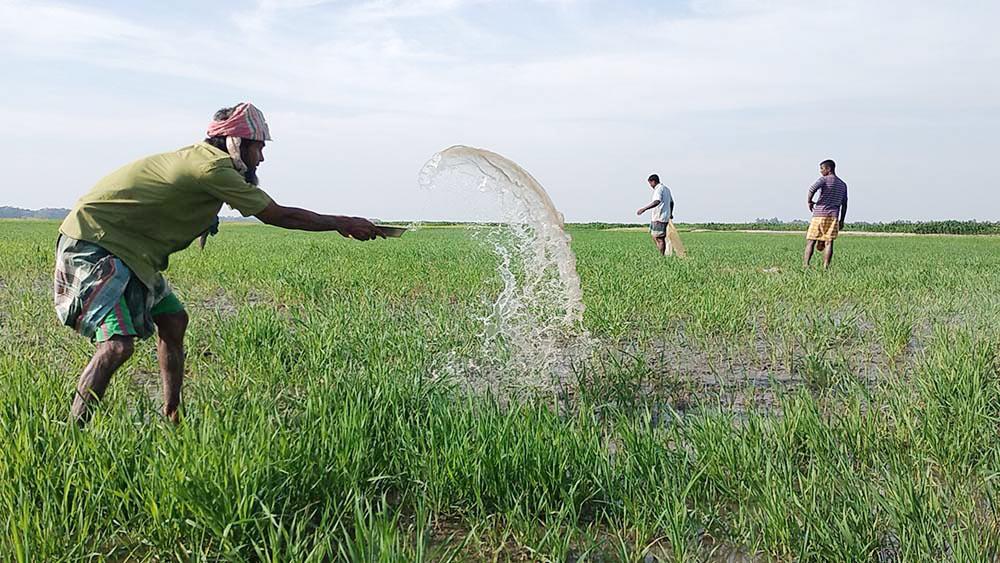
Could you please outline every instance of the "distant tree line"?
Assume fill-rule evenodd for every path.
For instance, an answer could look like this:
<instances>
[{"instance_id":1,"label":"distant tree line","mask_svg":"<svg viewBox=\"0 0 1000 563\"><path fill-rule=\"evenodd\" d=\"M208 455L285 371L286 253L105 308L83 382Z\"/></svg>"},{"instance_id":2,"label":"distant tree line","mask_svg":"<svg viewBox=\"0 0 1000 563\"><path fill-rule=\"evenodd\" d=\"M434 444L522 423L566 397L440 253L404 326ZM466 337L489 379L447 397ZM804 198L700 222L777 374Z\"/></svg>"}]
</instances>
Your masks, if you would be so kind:
<instances>
[{"instance_id":1,"label":"distant tree line","mask_svg":"<svg viewBox=\"0 0 1000 563\"><path fill-rule=\"evenodd\" d=\"M847 222L844 231L928 234L995 235L1000 235L1000 222L944 220L945 221L904 221L882 222ZM676 223L677 228L682 231L701 230L724 231L761 230L788 231L806 231L809 223L803 220L781 221L773 217L772 219L758 219L753 222L741 223L710 222L690 223ZM646 224L626 223L586 222L568 224L575 228L598 229L640 227Z\"/></svg>"},{"instance_id":2,"label":"distant tree line","mask_svg":"<svg viewBox=\"0 0 1000 563\"><path fill-rule=\"evenodd\" d=\"M944 220L945 221L904 221L882 222L847 222L844 231L929 234L992 235L1000 234L1000 222ZM774 230L805 231L808 227L808 222L799 220L785 222L759 219L752 223L720 223L714 222L677 224L678 228L688 230L699 229L724 231L741 230Z\"/></svg>"},{"instance_id":3,"label":"distant tree line","mask_svg":"<svg viewBox=\"0 0 1000 563\"><path fill-rule=\"evenodd\" d=\"M845 231L929 234L1000 235L1000 222L944 220L940 221L849 222L845 226ZM749 230L804 231L808 228L808 222L803 220L781 221L778 217L772 218L757 218L754 222L742 223L708 222L696 223L678 223L677 228L681 230L703 230L726 231ZM48 208L32 210L6 206L0 206L0 219L63 219L71 210L63 208ZM573 228L592 229L622 228L637 227L645 224L627 223L588 222L584 223L569 223ZM431 227L436 226L451 226L473 224L465 222L435 221L385 221L386 224L408 225L415 224ZM222 217L223 221L257 221L253 218L230 217Z\"/></svg>"},{"instance_id":4,"label":"distant tree line","mask_svg":"<svg viewBox=\"0 0 1000 563\"><path fill-rule=\"evenodd\" d=\"M63 219L71 210L62 208L45 208L37 210L32 210L6 206L0 206L0 219L22 218L43 219Z\"/></svg>"}]
</instances>

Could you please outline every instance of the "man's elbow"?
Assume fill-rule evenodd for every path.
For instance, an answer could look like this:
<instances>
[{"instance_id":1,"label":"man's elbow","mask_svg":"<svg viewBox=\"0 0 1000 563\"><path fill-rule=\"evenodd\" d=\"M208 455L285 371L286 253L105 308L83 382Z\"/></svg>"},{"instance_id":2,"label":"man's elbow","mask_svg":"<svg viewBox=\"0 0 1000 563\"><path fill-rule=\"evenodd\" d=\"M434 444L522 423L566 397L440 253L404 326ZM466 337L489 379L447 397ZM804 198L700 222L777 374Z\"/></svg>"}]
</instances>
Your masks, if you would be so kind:
<instances>
[{"instance_id":1,"label":"man's elbow","mask_svg":"<svg viewBox=\"0 0 1000 563\"><path fill-rule=\"evenodd\" d=\"M287 223L288 213L288 209L272 202L260 212L255 215L255 217L265 224L282 227Z\"/></svg>"}]
</instances>

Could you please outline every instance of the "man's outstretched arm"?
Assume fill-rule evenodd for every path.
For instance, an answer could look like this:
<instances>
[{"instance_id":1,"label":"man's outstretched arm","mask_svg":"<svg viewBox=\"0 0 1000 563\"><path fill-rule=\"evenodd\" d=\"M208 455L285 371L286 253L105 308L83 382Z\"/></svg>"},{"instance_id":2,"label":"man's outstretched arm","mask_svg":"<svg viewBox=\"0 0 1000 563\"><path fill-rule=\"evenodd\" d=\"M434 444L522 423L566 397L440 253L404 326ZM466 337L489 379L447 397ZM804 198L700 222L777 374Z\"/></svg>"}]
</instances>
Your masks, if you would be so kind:
<instances>
[{"instance_id":1,"label":"man's outstretched arm","mask_svg":"<svg viewBox=\"0 0 1000 563\"><path fill-rule=\"evenodd\" d=\"M325 215L299 208L282 206L272 201L265 209L255 215L260 220L266 224L291 229L310 231L336 231L343 236L360 240L371 240L377 237L384 237L377 227L365 218L334 215Z\"/></svg>"}]
</instances>

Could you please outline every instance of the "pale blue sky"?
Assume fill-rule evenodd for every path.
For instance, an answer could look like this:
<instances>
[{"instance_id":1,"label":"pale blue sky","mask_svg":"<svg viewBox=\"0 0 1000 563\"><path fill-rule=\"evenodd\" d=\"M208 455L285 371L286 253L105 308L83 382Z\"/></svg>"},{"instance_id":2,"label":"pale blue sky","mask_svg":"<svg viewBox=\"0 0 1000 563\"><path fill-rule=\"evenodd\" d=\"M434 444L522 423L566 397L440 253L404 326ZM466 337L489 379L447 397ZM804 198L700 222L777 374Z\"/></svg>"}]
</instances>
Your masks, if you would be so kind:
<instances>
[{"instance_id":1,"label":"pale blue sky","mask_svg":"<svg viewBox=\"0 0 1000 563\"><path fill-rule=\"evenodd\" d=\"M513 159L539 179L568 220L638 221L633 211L650 199L644 177L657 171L674 192L678 220L751 220L757 217L805 218L804 194L822 158L835 158L851 190L851 217L859 220L1000 219L1000 196L991 181L1000 117L1000 40L995 30L1000 3L992 0L948 2L877 0L822 3L781 0L600 1L596 0L304 0L241 2L64 2L0 0L0 151L5 179L0 184L0 205L67 207L100 177L132 159L199 141L213 110L249 98L267 114L274 140L259 171L264 188L278 201L323 211L386 218L474 218L471 199L421 191L415 181L420 165L436 151L457 143L487 148Z\"/></svg>"}]
</instances>

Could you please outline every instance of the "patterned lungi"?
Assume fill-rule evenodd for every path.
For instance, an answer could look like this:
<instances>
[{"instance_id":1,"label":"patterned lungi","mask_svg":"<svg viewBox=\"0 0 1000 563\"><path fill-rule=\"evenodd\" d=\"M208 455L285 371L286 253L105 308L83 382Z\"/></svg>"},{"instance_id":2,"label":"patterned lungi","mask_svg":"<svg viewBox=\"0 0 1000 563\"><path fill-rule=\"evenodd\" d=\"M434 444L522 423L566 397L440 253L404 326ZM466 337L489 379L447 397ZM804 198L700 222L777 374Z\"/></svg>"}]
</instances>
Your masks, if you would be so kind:
<instances>
[{"instance_id":1,"label":"patterned lungi","mask_svg":"<svg viewBox=\"0 0 1000 563\"><path fill-rule=\"evenodd\" d=\"M158 276L156 285L151 290L138 279L123 261L97 244L60 235L57 241L54 283L54 301L56 313L61 322L86 337L99 342L105 341L116 335L146 338L154 334L154 316L182 311L183 306L162 276Z\"/></svg>"}]
</instances>

